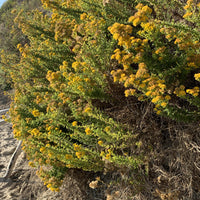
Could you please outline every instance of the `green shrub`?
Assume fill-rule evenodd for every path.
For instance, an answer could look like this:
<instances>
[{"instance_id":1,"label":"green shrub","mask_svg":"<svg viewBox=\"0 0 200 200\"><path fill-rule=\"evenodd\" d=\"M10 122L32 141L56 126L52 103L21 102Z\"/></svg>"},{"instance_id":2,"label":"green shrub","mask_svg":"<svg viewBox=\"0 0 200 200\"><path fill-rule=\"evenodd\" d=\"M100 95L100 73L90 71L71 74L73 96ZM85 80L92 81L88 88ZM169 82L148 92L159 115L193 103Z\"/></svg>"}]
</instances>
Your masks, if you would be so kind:
<instances>
[{"instance_id":1,"label":"green shrub","mask_svg":"<svg viewBox=\"0 0 200 200\"><path fill-rule=\"evenodd\" d=\"M135 5L136 1L113 1L106 2L83 0L75 1L71 0L66 2L43 0L43 7L48 10L47 15L39 11L35 11L26 15L19 11L15 21L29 39L30 43L17 45L21 56L20 62L7 68L14 83L15 93L10 111L15 137L23 141L23 148L31 161L30 166L40 166L38 173L47 185L53 190L58 191L67 168L80 168L87 171L103 171L109 164L116 168L126 167L132 170L137 170L142 166L147 170L148 152L140 152L141 142L137 140L138 133L134 132L135 124L131 127L125 123L120 123L105 112L105 104L114 107L116 94L111 94L109 88L114 85L120 86L124 92L124 99L134 96L140 101L148 101L156 105L154 109L157 114L169 117L177 121L195 121L199 119L199 59L199 4L189 0L185 7L186 13L183 17L185 23L174 23L160 12L160 6L153 0L149 5L143 4L150 1L137 1L139 5ZM195 26L191 32L189 22L193 23ZM9 63L5 56L5 65Z\"/></svg>"}]
</instances>

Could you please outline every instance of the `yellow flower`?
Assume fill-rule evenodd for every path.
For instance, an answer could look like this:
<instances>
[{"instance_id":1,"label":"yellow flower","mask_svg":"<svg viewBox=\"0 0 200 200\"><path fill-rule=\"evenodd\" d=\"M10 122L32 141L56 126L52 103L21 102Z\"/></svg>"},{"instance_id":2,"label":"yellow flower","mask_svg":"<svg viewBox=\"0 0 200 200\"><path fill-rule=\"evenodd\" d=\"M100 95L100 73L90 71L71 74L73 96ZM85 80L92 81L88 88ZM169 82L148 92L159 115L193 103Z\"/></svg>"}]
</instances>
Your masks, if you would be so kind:
<instances>
[{"instance_id":1,"label":"yellow flower","mask_svg":"<svg viewBox=\"0 0 200 200\"><path fill-rule=\"evenodd\" d=\"M161 96L156 96L156 97L152 99L152 103L156 103L161 100Z\"/></svg>"},{"instance_id":2,"label":"yellow flower","mask_svg":"<svg viewBox=\"0 0 200 200\"><path fill-rule=\"evenodd\" d=\"M139 63L138 67L139 65L139 68L146 68L147 67L145 63L141 62L143 63Z\"/></svg>"},{"instance_id":3,"label":"yellow flower","mask_svg":"<svg viewBox=\"0 0 200 200\"><path fill-rule=\"evenodd\" d=\"M150 96L152 92L150 91L149 91L145 93L146 96Z\"/></svg>"},{"instance_id":4,"label":"yellow flower","mask_svg":"<svg viewBox=\"0 0 200 200\"><path fill-rule=\"evenodd\" d=\"M186 92L194 96L195 97L199 95L199 87L195 87L192 89L187 89Z\"/></svg>"},{"instance_id":5,"label":"yellow flower","mask_svg":"<svg viewBox=\"0 0 200 200\"><path fill-rule=\"evenodd\" d=\"M124 64L123 66L124 70L128 70L130 68L129 65Z\"/></svg>"},{"instance_id":6,"label":"yellow flower","mask_svg":"<svg viewBox=\"0 0 200 200\"><path fill-rule=\"evenodd\" d=\"M105 159L110 159L111 155L109 152L107 155L106 153Z\"/></svg>"},{"instance_id":7,"label":"yellow flower","mask_svg":"<svg viewBox=\"0 0 200 200\"><path fill-rule=\"evenodd\" d=\"M142 9L144 5L142 3L138 3L140 4L136 4L138 5L134 7L138 10Z\"/></svg>"},{"instance_id":8,"label":"yellow flower","mask_svg":"<svg viewBox=\"0 0 200 200\"><path fill-rule=\"evenodd\" d=\"M196 97L200 94L197 92L196 92L192 94L194 95L192 96Z\"/></svg>"},{"instance_id":9,"label":"yellow flower","mask_svg":"<svg viewBox=\"0 0 200 200\"><path fill-rule=\"evenodd\" d=\"M85 108L84 112L87 113L91 112L92 109L90 107L86 107L88 108Z\"/></svg>"},{"instance_id":10,"label":"yellow flower","mask_svg":"<svg viewBox=\"0 0 200 200\"><path fill-rule=\"evenodd\" d=\"M192 15L192 12L187 12L184 16L183 14L183 18L186 18Z\"/></svg>"},{"instance_id":11,"label":"yellow flower","mask_svg":"<svg viewBox=\"0 0 200 200\"><path fill-rule=\"evenodd\" d=\"M79 85L77 89L82 92L84 92L85 91L82 85Z\"/></svg>"},{"instance_id":12,"label":"yellow flower","mask_svg":"<svg viewBox=\"0 0 200 200\"><path fill-rule=\"evenodd\" d=\"M180 96L185 96L186 95L185 91L181 90L178 94Z\"/></svg>"},{"instance_id":13,"label":"yellow flower","mask_svg":"<svg viewBox=\"0 0 200 200\"><path fill-rule=\"evenodd\" d=\"M128 22L133 22L135 18L135 16L131 16L130 18L129 16Z\"/></svg>"},{"instance_id":14,"label":"yellow flower","mask_svg":"<svg viewBox=\"0 0 200 200\"><path fill-rule=\"evenodd\" d=\"M49 142L47 145L46 143L46 147L50 147L50 146Z\"/></svg>"},{"instance_id":15,"label":"yellow flower","mask_svg":"<svg viewBox=\"0 0 200 200\"><path fill-rule=\"evenodd\" d=\"M195 80L199 81L200 79L200 73L198 73L194 75Z\"/></svg>"},{"instance_id":16,"label":"yellow flower","mask_svg":"<svg viewBox=\"0 0 200 200\"><path fill-rule=\"evenodd\" d=\"M41 151L42 153L46 150L45 147L41 147L40 149L40 153Z\"/></svg>"},{"instance_id":17,"label":"yellow flower","mask_svg":"<svg viewBox=\"0 0 200 200\"><path fill-rule=\"evenodd\" d=\"M77 157L78 158L82 158L85 154L85 152L81 151L75 153Z\"/></svg>"},{"instance_id":18,"label":"yellow flower","mask_svg":"<svg viewBox=\"0 0 200 200\"><path fill-rule=\"evenodd\" d=\"M4 115L2 115L2 119L6 120L4 119L6 119L6 116Z\"/></svg>"},{"instance_id":19,"label":"yellow flower","mask_svg":"<svg viewBox=\"0 0 200 200\"><path fill-rule=\"evenodd\" d=\"M162 102L161 105L164 109L167 105L167 103L166 102Z\"/></svg>"},{"instance_id":20,"label":"yellow flower","mask_svg":"<svg viewBox=\"0 0 200 200\"><path fill-rule=\"evenodd\" d=\"M190 68L191 67L197 68L197 65L193 62L191 62L187 64Z\"/></svg>"},{"instance_id":21,"label":"yellow flower","mask_svg":"<svg viewBox=\"0 0 200 200\"><path fill-rule=\"evenodd\" d=\"M168 94L166 97L165 95L165 100L170 100L171 98Z\"/></svg>"},{"instance_id":22,"label":"yellow flower","mask_svg":"<svg viewBox=\"0 0 200 200\"><path fill-rule=\"evenodd\" d=\"M167 47L162 47L158 48L155 52L155 54L159 54L164 52L166 48Z\"/></svg>"},{"instance_id":23,"label":"yellow flower","mask_svg":"<svg viewBox=\"0 0 200 200\"><path fill-rule=\"evenodd\" d=\"M101 140L97 142L99 143L98 144L101 146L103 145L103 141Z\"/></svg>"},{"instance_id":24,"label":"yellow flower","mask_svg":"<svg viewBox=\"0 0 200 200\"><path fill-rule=\"evenodd\" d=\"M72 124L72 126L77 126L77 121L73 121Z\"/></svg>"},{"instance_id":25,"label":"yellow flower","mask_svg":"<svg viewBox=\"0 0 200 200\"><path fill-rule=\"evenodd\" d=\"M145 85L147 84L143 83L138 86L143 89L147 86Z\"/></svg>"},{"instance_id":26,"label":"yellow flower","mask_svg":"<svg viewBox=\"0 0 200 200\"><path fill-rule=\"evenodd\" d=\"M125 90L124 95L125 93L125 97L128 97L130 95L130 91L129 90Z\"/></svg>"},{"instance_id":27,"label":"yellow flower","mask_svg":"<svg viewBox=\"0 0 200 200\"><path fill-rule=\"evenodd\" d=\"M105 127L104 131L105 129L105 132L109 132L110 130L110 126L106 126L108 127Z\"/></svg>"},{"instance_id":28,"label":"yellow flower","mask_svg":"<svg viewBox=\"0 0 200 200\"><path fill-rule=\"evenodd\" d=\"M161 110L158 110L156 113L159 115L161 112Z\"/></svg>"},{"instance_id":29,"label":"yellow flower","mask_svg":"<svg viewBox=\"0 0 200 200\"><path fill-rule=\"evenodd\" d=\"M148 14L151 14L152 13L152 9L146 5L147 6L142 7L142 11L143 11Z\"/></svg>"},{"instance_id":30,"label":"yellow flower","mask_svg":"<svg viewBox=\"0 0 200 200\"><path fill-rule=\"evenodd\" d=\"M76 144L75 142L74 145L73 143L74 149L75 151L79 151L81 148L81 146Z\"/></svg>"},{"instance_id":31,"label":"yellow flower","mask_svg":"<svg viewBox=\"0 0 200 200\"><path fill-rule=\"evenodd\" d=\"M36 117L40 116L40 114L39 110L33 110L32 113L34 117Z\"/></svg>"},{"instance_id":32,"label":"yellow flower","mask_svg":"<svg viewBox=\"0 0 200 200\"><path fill-rule=\"evenodd\" d=\"M36 128L35 128L31 130L31 134L34 136L40 136L41 134L41 132Z\"/></svg>"},{"instance_id":33,"label":"yellow flower","mask_svg":"<svg viewBox=\"0 0 200 200\"><path fill-rule=\"evenodd\" d=\"M34 167L35 167L35 166L34 162L30 161L28 164L29 166Z\"/></svg>"},{"instance_id":34,"label":"yellow flower","mask_svg":"<svg viewBox=\"0 0 200 200\"><path fill-rule=\"evenodd\" d=\"M23 46L20 44L18 44L17 47L19 49Z\"/></svg>"},{"instance_id":35,"label":"yellow flower","mask_svg":"<svg viewBox=\"0 0 200 200\"><path fill-rule=\"evenodd\" d=\"M141 20L138 18L136 18L133 22L133 26L138 26L136 25L140 24Z\"/></svg>"},{"instance_id":36,"label":"yellow flower","mask_svg":"<svg viewBox=\"0 0 200 200\"><path fill-rule=\"evenodd\" d=\"M153 31L155 29L155 25L151 22L147 22L149 23L141 23L141 25L144 30L145 31L150 32L148 31Z\"/></svg>"},{"instance_id":37,"label":"yellow flower","mask_svg":"<svg viewBox=\"0 0 200 200\"><path fill-rule=\"evenodd\" d=\"M91 132L90 128L87 128L85 129L86 135L90 135L91 133Z\"/></svg>"},{"instance_id":38,"label":"yellow flower","mask_svg":"<svg viewBox=\"0 0 200 200\"><path fill-rule=\"evenodd\" d=\"M87 18L87 14L85 13L84 13L80 15L80 19L83 20L85 20Z\"/></svg>"},{"instance_id":39,"label":"yellow flower","mask_svg":"<svg viewBox=\"0 0 200 200\"><path fill-rule=\"evenodd\" d=\"M132 96L136 93L136 89L127 89L129 90L125 90L125 91L124 94L125 92L125 97Z\"/></svg>"}]
</instances>

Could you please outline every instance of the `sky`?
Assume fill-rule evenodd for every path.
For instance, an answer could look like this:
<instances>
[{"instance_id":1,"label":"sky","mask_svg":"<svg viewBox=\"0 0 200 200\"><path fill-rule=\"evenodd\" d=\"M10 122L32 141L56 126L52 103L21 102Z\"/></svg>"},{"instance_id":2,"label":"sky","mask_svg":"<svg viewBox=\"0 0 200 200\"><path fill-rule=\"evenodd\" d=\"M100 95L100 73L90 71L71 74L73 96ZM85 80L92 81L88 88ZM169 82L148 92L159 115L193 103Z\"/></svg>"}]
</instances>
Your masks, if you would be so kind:
<instances>
[{"instance_id":1,"label":"sky","mask_svg":"<svg viewBox=\"0 0 200 200\"><path fill-rule=\"evenodd\" d=\"M0 0L0 6L1 8L2 4L7 0Z\"/></svg>"}]
</instances>

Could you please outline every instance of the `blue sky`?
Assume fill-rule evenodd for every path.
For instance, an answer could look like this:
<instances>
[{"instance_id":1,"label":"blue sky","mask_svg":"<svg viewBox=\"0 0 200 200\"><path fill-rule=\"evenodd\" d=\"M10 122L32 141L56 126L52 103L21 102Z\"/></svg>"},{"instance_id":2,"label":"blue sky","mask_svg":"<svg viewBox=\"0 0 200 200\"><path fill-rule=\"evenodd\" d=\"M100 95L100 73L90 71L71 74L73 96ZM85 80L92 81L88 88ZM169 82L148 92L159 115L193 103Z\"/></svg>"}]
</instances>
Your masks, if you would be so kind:
<instances>
[{"instance_id":1,"label":"blue sky","mask_svg":"<svg viewBox=\"0 0 200 200\"><path fill-rule=\"evenodd\" d=\"M1 8L2 4L7 0L0 0L0 6Z\"/></svg>"}]
</instances>

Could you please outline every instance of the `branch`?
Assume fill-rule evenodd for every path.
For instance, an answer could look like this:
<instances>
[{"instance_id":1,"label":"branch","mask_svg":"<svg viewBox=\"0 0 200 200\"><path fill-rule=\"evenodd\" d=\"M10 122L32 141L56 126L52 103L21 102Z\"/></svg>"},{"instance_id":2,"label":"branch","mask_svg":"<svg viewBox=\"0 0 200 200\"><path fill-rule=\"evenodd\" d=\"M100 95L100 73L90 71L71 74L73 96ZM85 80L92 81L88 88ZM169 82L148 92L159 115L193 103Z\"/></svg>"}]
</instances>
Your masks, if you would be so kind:
<instances>
[{"instance_id":1,"label":"branch","mask_svg":"<svg viewBox=\"0 0 200 200\"><path fill-rule=\"evenodd\" d=\"M9 178L15 165L17 159L21 152L21 148L22 140L20 141L19 142L14 152L15 153L13 153L7 168L5 175L2 177L0 177L0 182L4 182L7 181L5 180Z\"/></svg>"}]
</instances>

